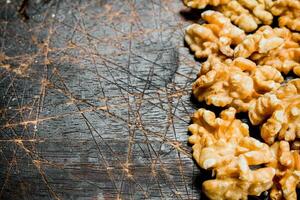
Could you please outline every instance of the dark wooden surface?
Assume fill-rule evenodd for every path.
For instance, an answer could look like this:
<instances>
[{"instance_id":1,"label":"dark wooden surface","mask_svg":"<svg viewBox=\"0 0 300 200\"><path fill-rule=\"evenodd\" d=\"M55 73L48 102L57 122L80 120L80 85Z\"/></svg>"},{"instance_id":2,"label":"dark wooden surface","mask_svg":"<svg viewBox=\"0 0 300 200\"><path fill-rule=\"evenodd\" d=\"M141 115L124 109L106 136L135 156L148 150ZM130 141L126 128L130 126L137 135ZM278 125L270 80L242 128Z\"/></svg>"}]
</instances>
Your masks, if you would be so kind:
<instances>
[{"instance_id":1,"label":"dark wooden surface","mask_svg":"<svg viewBox=\"0 0 300 200\"><path fill-rule=\"evenodd\" d=\"M0 0L0 115L0 199L198 199L201 195L199 182L201 182L200 171L191 158L191 148L187 143L188 135L186 129L192 113L197 107L190 100L190 87L200 67L183 43L184 28L194 20L199 19L199 14L189 14L180 0L81 0L46 0L8 1Z\"/></svg>"}]
</instances>

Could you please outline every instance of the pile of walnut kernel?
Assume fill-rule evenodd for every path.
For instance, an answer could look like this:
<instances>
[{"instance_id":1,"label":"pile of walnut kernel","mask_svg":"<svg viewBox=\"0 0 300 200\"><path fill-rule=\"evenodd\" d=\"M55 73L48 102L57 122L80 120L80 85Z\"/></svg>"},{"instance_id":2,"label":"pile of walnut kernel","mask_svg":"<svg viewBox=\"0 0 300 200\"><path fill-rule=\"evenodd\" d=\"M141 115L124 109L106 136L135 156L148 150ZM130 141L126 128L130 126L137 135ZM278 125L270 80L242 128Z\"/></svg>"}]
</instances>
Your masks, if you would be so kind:
<instances>
[{"instance_id":1,"label":"pile of walnut kernel","mask_svg":"<svg viewBox=\"0 0 300 200\"><path fill-rule=\"evenodd\" d=\"M300 77L300 0L182 0L186 6L196 9L204 9L207 5L214 10L202 11L201 17L206 22L202 24L192 24L186 28L185 41L197 58L206 59L202 64L197 80L192 85L193 96L199 101L211 105L224 108L218 117L211 111L201 108L192 115L192 123L188 128L191 134L189 141L193 146L193 156L198 165L203 169L212 170L213 179L205 181L202 186L202 190L208 198L219 200L228 199L232 200L247 199L249 195L260 196L263 192L267 192L271 200L297 200L297 188L300 188L300 78L284 81L284 75L291 73ZM261 141L251 137L248 125L235 117L237 112L244 112L248 113L251 124L260 128ZM270 27L277 23L280 27Z\"/></svg>"}]
</instances>

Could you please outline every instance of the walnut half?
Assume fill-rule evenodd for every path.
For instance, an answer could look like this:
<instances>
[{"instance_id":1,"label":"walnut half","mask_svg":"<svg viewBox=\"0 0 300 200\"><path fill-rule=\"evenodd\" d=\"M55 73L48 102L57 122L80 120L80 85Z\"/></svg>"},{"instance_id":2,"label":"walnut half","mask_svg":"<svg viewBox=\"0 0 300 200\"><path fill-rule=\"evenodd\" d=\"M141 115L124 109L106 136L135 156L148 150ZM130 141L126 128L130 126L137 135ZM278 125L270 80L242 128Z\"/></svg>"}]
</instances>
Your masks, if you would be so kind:
<instances>
[{"instance_id":1,"label":"walnut half","mask_svg":"<svg viewBox=\"0 0 300 200\"><path fill-rule=\"evenodd\" d=\"M278 90L268 93L257 99L257 101L250 106L249 111L249 117L252 124L257 125L262 123L266 120L261 129L261 135L266 143L271 144L277 139L286 141L293 142L300 139L300 79L294 79L279 88Z\"/></svg>"},{"instance_id":2,"label":"walnut half","mask_svg":"<svg viewBox=\"0 0 300 200\"><path fill-rule=\"evenodd\" d=\"M240 57L249 58L255 62L260 65L268 65L274 67L281 72L286 74L292 71L297 75L300 76L300 33L294 33L289 30L285 28L273 28L269 26L262 26L253 34L249 34L242 42L235 47L234 52L234 57Z\"/></svg>"},{"instance_id":3,"label":"walnut half","mask_svg":"<svg viewBox=\"0 0 300 200\"><path fill-rule=\"evenodd\" d=\"M282 27L286 27L292 30L296 31L300 31L300 1L298 0L276 0L270 9L273 15L275 16L279 16L279 26Z\"/></svg>"},{"instance_id":4,"label":"walnut half","mask_svg":"<svg viewBox=\"0 0 300 200\"><path fill-rule=\"evenodd\" d=\"M211 199L247 199L248 194L258 196L263 192L271 188L273 184L273 178L276 170L272 167L262 167L259 165L269 163L272 158L272 153L268 145L264 144L253 138L249 137L249 133L247 124L243 123L239 120L235 119L236 109L230 108L220 113L220 118L217 118L213 112L203 109L199 109L192 118L193 124L189 125L189 130L192 134L188 140L193 146L193 155L199 166L205 169L212 169L215 179L205 181L203 184L203 192ZM257 169L251 169L250 166L255 166Z\"/></svg>"},{"instance_id":5,"label":"walnut half","mask_svg":"<svg viewBox=\"0 0 300 200\"><path fill-rule=\"evenodd\" d=\"M204 20L208 22L207 24L203 24L201 25L197 24L193 24L187 27L186 30L185 40L190 47L191 50L195 52L195 56L198 58L206 58L212 54L217 54L221 53L227 56L233 56L234 51L233 51L232 47L242 42L242 41L246 36L244 32L240 29L232 24L229 19L219 12L209 10L204 12L201 15Z\"/></svg>"},{"instance_id":6,"label":"walnut half","mask_svg":"<svg viewBox=\"0 0 300 200\"><path fill-rule=\"evenodd\" d=\"M278 70L270 66L258 66L253 62L247 59L241 57L233 60L228 59L224 60L218 58L214 56L210 56L207 61L203 64L198 78L193 84L192 88L194 96L200 101L204 101L208 104L220 107L233 106L239 111L246 112L248 109L251 102L255 101L260 95L278 88L284 79Z\"/></svg>"},{"instance_id":7,"label":"walnut half","mask_svg":"<svg viewBox=\"0 0 300 200\"><path fill-rule=\"evenodd\" d=\"M259 1L255 0L234 0L227 3L228 4L221 5L217 7L217 10L222 13L227 17L236 25L242 29L246 32L250 32L255 31L260 24L270 25L271 24L273 20L273 16L268 10L268 8L273 4L268 1L262 0Z\"/></svg>"},{"instance_id":8,"label":"walnut half","mask_svg":"<svg viewBox=\"0 0 300 200\"><path fill-rule=\"evenodd\" d=\"M300 186L300 156L299 151L294 150L290 150L289 142L284 141L274 143L271 147L272 155L272 161L266 165L272 167L276 169L276 174L274 180L275 182L270 193L271 200L279 200L283 199L290 200L297 200L296 188Z\"/></svg>"}]
</instances>

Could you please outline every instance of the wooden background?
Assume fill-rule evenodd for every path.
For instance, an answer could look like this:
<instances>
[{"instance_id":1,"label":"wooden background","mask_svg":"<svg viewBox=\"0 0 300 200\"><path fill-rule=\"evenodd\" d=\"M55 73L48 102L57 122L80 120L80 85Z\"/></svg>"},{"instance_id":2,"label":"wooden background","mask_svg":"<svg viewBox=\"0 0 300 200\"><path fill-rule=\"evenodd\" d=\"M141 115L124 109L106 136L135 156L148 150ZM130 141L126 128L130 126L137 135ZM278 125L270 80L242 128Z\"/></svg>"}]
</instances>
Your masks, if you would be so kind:
<instances>
[{"instance_id":1,"label":"wooden background","mask_svg":"<svg viewBox=\"0 0 300 200\"><path fill-rule=\"evenodd\" d=\"M191 85L200 67L183 43L184 29L187 25L199 19L199 13L190 13L179 0L62 0L31 0L19 1L0 0L0 139L0 199L191 199L198 199L201 195L200 188L202 177L199 169L191 158L191 148L187 143L188 134L186 130L190 120L190 116L197 107L190 100Z\"/></svg>"}]
</instances>

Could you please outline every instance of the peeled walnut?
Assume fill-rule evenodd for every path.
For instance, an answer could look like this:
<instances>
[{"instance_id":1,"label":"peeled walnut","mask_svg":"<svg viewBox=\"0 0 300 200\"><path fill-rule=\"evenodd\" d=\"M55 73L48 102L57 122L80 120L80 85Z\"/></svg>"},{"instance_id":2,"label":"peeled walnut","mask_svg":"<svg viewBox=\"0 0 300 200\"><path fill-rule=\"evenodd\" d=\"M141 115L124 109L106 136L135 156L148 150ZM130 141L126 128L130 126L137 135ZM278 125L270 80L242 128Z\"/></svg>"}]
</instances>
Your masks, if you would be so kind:
<instances>
[{"instance_id":1,"label":"peeled walnut","mask_svg":"<svg viewBox=\"0 0 300 200\"><path fill-rule=\"evenodd\" d=\"M298 76L300 76L300 47L298 48L291 48L278 50L271 52L266 56L258 60L257 63L262 64L269 65L274 67L281 72L285 74L287 74L291 71Z\"/></svg>"},{"instance_id":2,"label":"peeled walnut","mask_svg":"<svg viewBox=\"0 0 300 200\"><path fill-rule=\"evenodd\" d=\"M271 9L270 9L273 15L278 16L279 16L279 26L282 27L287 27L292 30L296 31L300 31L300 1L298 0L276 0L273 5Z\"/></svg>"},{"instance_id":3,"label":"peeled walnut","mask_svg":"<svg viewBox=\"0 0 300 200\"><path fill-rule=\"evenodd\" d=\"M233 107L224 111L220 114L220 118L216 118L215 114L212 112L204 109L200 109L196 112L194 114L192 118L193 124L190 125L188 129L193 134L189 138L189 143L193 144L193 156L199 165L202 165L200 161L200 153L202 150L202 148L209 146L213 144L218 140L223 139L227 140L231 138L238 140L238 139L249 135L248 126L235 118L236 111Z\"/></svg>"},{"instance_id":4,"label":"peeled walnut","mask_svg":"<svg viewBox=\"0 0 300 200\"><path fill-rule=\"evenodd\" d=\"M268 164L268 166L276 169L276 177L274 178L275 182L271 191L270 196L272 200L279 200L283 199L290 200L296 200L297 198L296 188L300 186L300 156L299 151L294 150L290 150L289 142L284 141L274 143L271 147L272 155L272 161Z\"/></svg>"},{"instance_id":5,"label":"peeled walnut","mask_svg":"<svg viewBox=\"0 0 300 200\"><path fill-rule=\"evenodd\" d=\"M286 11L282 14L280 15L279 20L279 26L282 27L287 27L292 30L296 31L300 31L300 9L296 10L290 10Z\"/></svg>"},{"instance_id":6,"label":"peeled walnut","mask_svg":"<svg viewBox=\"0 0 300 200\"><path fill-rule=\"evenodd\" d=\"M240 44L235 47L234 52L234 57L242 57L249 58L255 62L260 65L268 65L274 67L281 72L286 74L292 71L297 75L300 75L300 33L293 33L285 28L274 28L274 29L269 26L264 26L260 28L253 34L248 35L244 41Z\"/></svg>"},{"instance_id":7,"label":"peeled walnut","mask_svg":"<svg viewBox=\"0 0 300 200\"><path fill-rule=\"evenodd\" d=\"M272 23L273 19L273 15L268 11L267 10L271 5L272 2L263 0L258 1L254 0L237 0L235 1L231 1L226 4L218 6L217 10L222 13L227 17L236 25L242 29L247 32L250 32L256 30L259 24L262 24L269 25Z\"/></svg>"},{"instance_id":8,"label":"peeled walnut","mask_svg":"<svg viewBox=\"0 0 300 200\"><path fill-rule=\"evenodd\" d=\"M290 41L284 39L288 39L287 37L283 37L281 34L281 30L277 28L273 28L269 26L264 26L260 28L253 34L249 34L239 45L238 44L234 50L234 56L237 57L242 57L247 58L254 54L254 53L265 54L277 48L283 47L285 43Z\"/></svg>"},{"instance_id":9,"label":"peeled walnut","mask_svg":"<svg viewBox=\"0 0 300 200\"><path fill-rule=\"evenodd\" d=\"M295 79L290 81L286 84L282 86L277 90L268 93L257 99L257 101L250 106L249 111L249 117L252 124L257 125L262 123L267 120L262 126L261 131L261 135L265 142L269 144L274 143L275 139L283 140L292 142L300 138L300 79Z\"/></svg>"},{"instance_id":10,"label":"peeled walnut","mask_svg":"<svg viewBox=\"0 0 300 200\"><path fill-rule=\"evenodd\" d=\"M192 88L194 96L200 101L204 101L209 105L211 104L219 107L232 106L238 110L243 112L248 111L248 108L251 102L258 98L260 95L278 88L283 80L283 78L279 71L269 66L258 66L253 62L244 58L237 58L233 60L228 59L224 61L214 56L210 56L206 62L203 65L197 79L193 84Z\"/></svg>"},{"instance_id":11,"label":"peeled walnut","mask_svg":"<svg viewBox=\"0 0 300 200\"><path fill-rule=\"evenodd\" d=\"M221 139L230 140L228 139L238 140L243 137L249 135L248 127L247 124L243 123L239 120L235 119L236 110L233 108L229 108L229 109L222 111L220 115L220 118L216 118L215 114L208 110L200 109L192 115L192 120L193 124L190 125L188 129L193 134L189 138L189 143L193 144L193 156L200 166L202 165L200 161L200 153L203 148L209 146L213 144L217 141Z\"/></svg>"},{"instance_id":12,"label":"peeled walnut","mask_svg":"<svg viewBox=\"0 0 300 200\"><path fill-rule=\"evenodd\" d=\"M242 42L245 37L245 33L240 29L232 24L229 19L222 14L218 12L209 10L202 13L202 18L209 23L201 25L197 24L193 24L187 27L186 31L185 40L190 47L193 52L194 50L196 58L205 58L212 54L217 54L221 53L227 56L233 56L233 50L231 46L234 46Z\"/></svg>"},{"instance_id":13,"label":"peeled walnut","mask_svg":"<svg viewBox=\"0 0 300 200\"><path fill-rule=\"evenodd\" d=\"M215 175L219 178L223 177L234 176L238 173L243 172L243 170L239 171L238 167L240 159L244 159L246 165L259 165L265 163L270 162L271 153L269 149L268 145L264 144L253 138L249 137L237 137L233 139L227 139L222 138L220 139L216 139L215 143L205 146L201 148L199 154L193 154L195 159L198 160L198 165L204 169L214 169Z\"/></svg>"},{"instance_id":14,"label":"peeled walnut","mask_svg":"<svg viewBox=\"0 0 300 200\"><path fill-rule=\"evenodd\" d=\"M275 174L275 170L271 167L261 167L254 170L250 169L250 166L255 166L267 163L271 161L272 155L268 146L249 136L248 126L235 118L236 111L233 107L222 111L218 119L213 112L203 109L199 109L192 118L193 124L189 125L189 130L192 134L188 140L193 146L193 155L199 166L205 169L212 169L214 174L216 175L216 179L203 182L203 192L211 199L247 199L247 195L254 195L258 196L264 191L270 189L273 184L272 179Z\"/></svg>"},{"instance_id":15,"label":"peeled walnut","mask_svg":"<svg viewBox=\"0 0 300 200\"><path fill-rule=\"evenodd\" d=\"M251 170L249 174L250 179L247 180L239 178L230 178L230 177L222 179L218 179L208 180L203 183L202 189L206 196L211 199L220 200L242 200L240 199L246 200L249 195L259 196L263 192L268 190L272 187L273 183L272 179L273 179L275 172L274 168L268 167L255 170Z\"/></svg>"},{"instance_id":16,"label":"peeled walnut","mask_svg":"<svg viewBox=\"0 0 300 200\"><path fill-rule=\"evenodd\" d=\"M229 2L231 0L183 0L184 4L189 7L193 8L202 9L206 7L207 5L216 6L223 4L225 4Z\"/></svg>"},{"instance_id":17,"label":"peeled walnut","mask_svg":"<svg viewBox=\"0 0 300 200\"><path fill-rule=\"evenodd\" d=\"M250 57L257 63L261 65L269 65L274 67L281 72L287 74L291 71L293 71L296 75L300 76L300 34L298 33L293 33L288 30L289 29L282 28L280 28L275 30L276 33L279 37L284 39L284 44L279 47L267 52L266 54L255 53Z\"/></svg>"},{"instance_id":18,"label":"peeled walnut","mask_svg":"<svg viewBox=\"0 0 300 200\"><path fill-rule=\"evenodd\" d=\"M276 16L280 16L283 13L288 10L295 9L300 9L300 1L298 0L277 0L275 1L274 1L270 10L271 10L272 14Z\"/></svg>"},{"instance_id":19,"label":"peeled walnut","mask_svg":"<svg viewBox=\"0 0 300 200\"><path fill-rule=\"evenodd\" d=\"M218 11L222 13L227 17L230 18L231 21L240 28L244 30L246 32L250 32L256 30L260 21L255 17L246 9L236 1L230 1L228 4L221 6L218 7Z\"/></svg>"}]
</instances>

